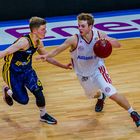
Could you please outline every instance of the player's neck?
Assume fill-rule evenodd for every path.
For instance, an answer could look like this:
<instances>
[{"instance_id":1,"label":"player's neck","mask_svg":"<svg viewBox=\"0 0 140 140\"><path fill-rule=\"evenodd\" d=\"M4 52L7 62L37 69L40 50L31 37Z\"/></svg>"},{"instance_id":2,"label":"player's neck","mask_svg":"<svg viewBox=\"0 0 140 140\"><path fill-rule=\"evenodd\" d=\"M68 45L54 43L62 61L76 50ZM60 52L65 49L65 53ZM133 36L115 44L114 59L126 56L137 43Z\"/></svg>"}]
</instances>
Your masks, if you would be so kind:
<instances>
[{"instance_id":1,"label":"player's neck","mask_svg":"<svg viewBox=\"0 0 140 140\"><path fill-rule=\"evenodd\" d=\"M83 36L83 37L87 42L91 41L91 40L93 36L93 34L92 29L90 32Z\"/></svg>"},{"instance_id":2,"label":"player's neck","mask_svg":"<svg viewBox=\"0 0 140 140\"><path fill-rule=\"evenodd\" d=\"M39 39L37 35L33 33L30 33L30 35L32 39L32 40L36 46L37 43L38 44Z\"/></svg>"}]
</instances>

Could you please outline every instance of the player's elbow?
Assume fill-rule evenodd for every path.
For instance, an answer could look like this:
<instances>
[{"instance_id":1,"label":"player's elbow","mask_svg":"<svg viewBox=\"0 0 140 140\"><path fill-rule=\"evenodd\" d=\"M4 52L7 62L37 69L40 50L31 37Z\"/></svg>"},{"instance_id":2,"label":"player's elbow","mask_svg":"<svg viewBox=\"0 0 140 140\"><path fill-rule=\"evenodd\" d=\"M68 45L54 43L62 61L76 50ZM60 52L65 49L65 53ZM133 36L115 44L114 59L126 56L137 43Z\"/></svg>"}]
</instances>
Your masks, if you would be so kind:
<instances>
[{"instance_id":1,"label":"player's elbow","mask_svg":"<svg viewBox=\"0 0 140 140\"><path fill-rule=\"evenodd\" d=\"M114 48L120 48L121 46L121 44L117 41L115 42L113 42L112 45Z\"/></svg>"},{"instance_id":2,"label":"player's elbow","mask_svg":"<svg viewBox=\"0 0 140 140\"><path fill-rule=\"evenodd\" d=\"M9 50L5 50L5 56L8 55L12 54L11 53Z\"/></svg>"},{"instance_id":3,"label":"player's elbow","mask_svg":"<svg viewBox=\"0 0 140 140\"><path fill-rule=\"evenodd\" d=\"M120 48L121 46L122 45L118 42L116 46L116 48Z\"/></svg>"},{"instance_id":4,"label":"player's elbow","mask_svg":"<svg viewBox=\"0 0 140 140\"><path fill-rule=\"evenodd\" d=\"M2 58L8 55L9 55L9 54L8 50L3 50L5 51L0 51L0 58Z\"/></svg>"},{"instance_id":5,"label":"player's elbow","mask_svg":"<svg viewBox=\"0 0 140 140\"><path fill-rule=\"evenodd\" d=\"M48 57L46 57L43 59L49 63L53 63L53 59Z\"/></svg>"}]
</instances>

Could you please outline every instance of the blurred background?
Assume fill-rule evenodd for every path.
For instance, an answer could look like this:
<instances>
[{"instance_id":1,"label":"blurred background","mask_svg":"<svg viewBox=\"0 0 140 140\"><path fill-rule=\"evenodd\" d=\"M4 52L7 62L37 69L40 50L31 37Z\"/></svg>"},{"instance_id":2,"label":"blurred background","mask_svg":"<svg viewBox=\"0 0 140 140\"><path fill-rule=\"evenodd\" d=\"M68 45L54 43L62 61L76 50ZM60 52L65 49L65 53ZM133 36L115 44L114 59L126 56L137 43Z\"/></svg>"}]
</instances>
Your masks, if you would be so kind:
<instances>
[{"instance_id":1,"label":"blurred background","mask_svg":"<svg viewBox=\"0 0 140 140\"><path fill-rule=\"evenodd\" d=\"M22 1L18 0L1 0L0 3L0 19L1 21L5 20L9 20L26 19L31 17L32 16L51 17L57 16L72 15L77 14L81 12L89 12L93 13L95 12L114 11L114 9L117 13L117 9L118 10L135 9L140 8L140 0L26 0Z\"/></svg>"}]
</instances>

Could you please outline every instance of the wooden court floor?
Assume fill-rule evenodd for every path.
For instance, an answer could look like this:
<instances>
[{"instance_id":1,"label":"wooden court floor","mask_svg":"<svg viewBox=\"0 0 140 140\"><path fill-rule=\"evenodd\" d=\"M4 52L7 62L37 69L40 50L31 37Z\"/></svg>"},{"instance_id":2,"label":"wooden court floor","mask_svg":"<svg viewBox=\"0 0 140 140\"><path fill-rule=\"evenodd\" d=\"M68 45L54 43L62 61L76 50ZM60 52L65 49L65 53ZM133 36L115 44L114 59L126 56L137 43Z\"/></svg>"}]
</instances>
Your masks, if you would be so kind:
<instances>
[{"instance_id":1,"label":"wooden court floor","mask_svg":"<svg viewBox=\"0 0 140 140\"><path fill-rule=\"evenodd\" d=\"M44 93L47 103L47 111L52 115L57 118L58 124L54 126L39 122L39 113L38 109L35 104L35 99L33 95L29 92L30 99L29 104L25 106L16 103L15 101L12 107L7 106L4 102L2 98L2 94L0 94L0 135L0 140L140 140L140 128L136 128L133 122L128 113L119 106L114 102L109 99L106 99L104 111L100 113L96 113L94 110L94 106L96 102L96 99L92 100L87 99L73 71L74 70L67 70L59 68L45 62L37 61L34 58L33 65L39 76L42 83L44 87ZM123 47L119 49L113 49L113 53L110 57L106 59L106 64L114 85L117 89L119 93L124 95L129 101L132 106L140 113L140 39L129 39L120 41ZM68 51L65 51L56 57L60 62L64 63L68 63L70 60ZM3 60L0 60L0 68L2 68ZM0 74L0 85L2 85L2 77ZM47 48L48 51L53 48ZM3 91L0 88L0 93Z\"/></svg>"}]
</instances>

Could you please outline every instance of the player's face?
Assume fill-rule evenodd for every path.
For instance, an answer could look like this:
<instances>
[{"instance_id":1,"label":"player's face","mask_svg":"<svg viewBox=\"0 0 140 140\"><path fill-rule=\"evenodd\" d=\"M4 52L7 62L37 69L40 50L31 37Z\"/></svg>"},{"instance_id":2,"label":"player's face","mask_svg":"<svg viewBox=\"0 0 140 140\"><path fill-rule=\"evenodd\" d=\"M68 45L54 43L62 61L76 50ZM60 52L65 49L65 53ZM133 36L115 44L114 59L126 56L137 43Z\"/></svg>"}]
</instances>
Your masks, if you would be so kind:
<instances>
[{"instance_id":1,"label":"player's face","mask_svg":"<svg viewBox=\"0 0 140 140\"><path fill-rule=\"evenodd\" d=\"M46 30L46 25L41 25L38 29L37 27L36 33L39 39L43 39L44 38L47 31Z\"/></svg>"},{"instance_id":2,"label":"player's face","mask_svg":"<svg viewBox=\"0 0 140 140\"><path fill-rule=\"evenodd\" d=\"M92 27L91 25L89 26L86 20L79 20L78 23L78 28L81 35L81 36L85 36L86 35L91 31Z\"/></svg>"}]
</instances>

